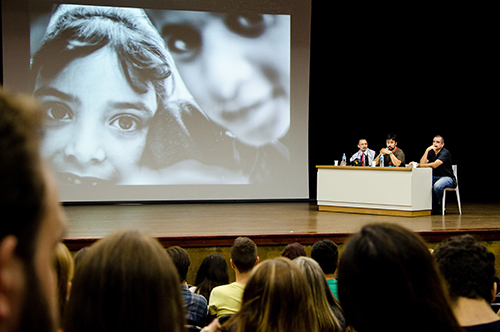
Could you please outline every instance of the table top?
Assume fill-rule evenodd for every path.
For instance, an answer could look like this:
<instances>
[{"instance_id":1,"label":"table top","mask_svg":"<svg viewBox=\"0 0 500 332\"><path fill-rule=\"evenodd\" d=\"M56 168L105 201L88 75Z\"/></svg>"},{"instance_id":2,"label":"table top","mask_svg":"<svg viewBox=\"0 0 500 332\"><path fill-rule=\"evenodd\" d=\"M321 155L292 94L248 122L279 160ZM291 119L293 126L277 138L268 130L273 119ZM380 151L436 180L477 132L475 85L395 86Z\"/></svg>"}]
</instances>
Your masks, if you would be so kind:
<instances>
[{"instance_id":1,"label":"table top","mask_svg":"<svg viewBox=\"0 0 500 332\"><path fill-rule=\"evenodd\" d=\"M318 169L334 169L355 170L363 170L384 171L405 171L410 172L417 168L405 167L374 167L352 166L344 166L322 165L316 165L317 170Z\"/></svg>"}]
</instances>

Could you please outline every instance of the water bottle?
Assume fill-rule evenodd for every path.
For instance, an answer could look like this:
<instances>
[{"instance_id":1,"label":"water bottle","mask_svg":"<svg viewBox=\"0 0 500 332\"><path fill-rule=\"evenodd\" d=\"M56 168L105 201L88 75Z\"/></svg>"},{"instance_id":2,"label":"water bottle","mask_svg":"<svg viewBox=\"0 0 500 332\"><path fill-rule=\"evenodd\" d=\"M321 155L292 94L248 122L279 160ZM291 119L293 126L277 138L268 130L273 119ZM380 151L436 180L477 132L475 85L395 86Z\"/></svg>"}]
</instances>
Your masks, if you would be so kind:
<instances>
[{"instance_id":1,"label":"water bottle","mask_svg":"<svg viewBox=\"0 0 500 332\"><path fill-rule=\"evenodd\" d=\"M385 166L384 163L384 156L382 153L380 156L380 167L384 167Z\"/></svg>"},{"instance_id":2,"label":"water bottle","mask_svg":"<svg viewBox=\"0 0 500 332\"><path fill-rule=\"evenodd\" d=\"M342 166L346 166L346 157L345 152L342 157Z\"/></svg>"}]
</instances>

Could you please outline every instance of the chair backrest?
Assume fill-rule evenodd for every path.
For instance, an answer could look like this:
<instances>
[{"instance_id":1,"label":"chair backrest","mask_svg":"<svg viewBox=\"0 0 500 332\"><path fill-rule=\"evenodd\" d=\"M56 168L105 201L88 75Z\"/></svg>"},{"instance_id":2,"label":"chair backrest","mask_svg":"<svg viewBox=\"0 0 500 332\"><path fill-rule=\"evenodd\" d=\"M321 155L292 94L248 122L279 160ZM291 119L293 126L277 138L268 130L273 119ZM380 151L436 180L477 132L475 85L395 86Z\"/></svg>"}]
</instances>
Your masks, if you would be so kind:
<instances>
[{"instance_id":1,"label":"chair backrest","mask_svg":"<svg viewBox=\"0 0 500 332\"><path fill-rule=\"evenodd\" d=\"M452 165L452 169L456 180L458 181L457 174L457 165Z\"/></svg>"}]
</instances>

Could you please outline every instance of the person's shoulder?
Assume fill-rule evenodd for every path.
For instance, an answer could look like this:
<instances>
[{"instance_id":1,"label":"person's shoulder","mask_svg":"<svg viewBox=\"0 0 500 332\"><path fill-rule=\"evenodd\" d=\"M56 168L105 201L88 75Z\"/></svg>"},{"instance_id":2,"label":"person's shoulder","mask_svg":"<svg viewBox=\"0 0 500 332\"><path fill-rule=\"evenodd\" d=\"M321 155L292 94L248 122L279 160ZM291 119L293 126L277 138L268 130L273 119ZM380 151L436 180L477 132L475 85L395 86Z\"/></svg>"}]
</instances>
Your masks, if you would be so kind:
<instances>
[{"instance_id":1,"label":"person's shoulder","mask_svg":"<svg viewBox=\"0 0 500 332\"><path fill-rule=\"evenodd\" d=\"M499 320L488 323L476 325L468 326L463 326L464 330L467 332L500 332L500 320Z\"/></svg>"},{"instance_id":2,"label":"person's shoulder","mask_svg":"<svg viewBox=\"0 0 500 332\"><path fill-rule=\"evenodd\" d=\"M188 290L187 290L183 292L185 302L192 305L195 304L199 304L203 306L206 306L207 304L207 300L203 295L194 293Z\"/></svg>"},{"instance_id":3,"label":"person's shoulder","mask_svg":"<svg viewBox=\"0 0 500 332\"><path fill-rule=\"evenodd\" d=\"M451 159L451 154L448 149L447 149L443 147L441 151L439 153L437 157L438 159L442 160Z\"/></svg>"},{"instance_id":4,"label":"person's shoulder","mask_svg":"<svg viewBox=\"0 0 500 332\"><path fill-rule=\"evenodd\" d=\"M226 287L227 289L228 284L224 285L221 285L217 286L212 289L212 292L218 292L224 290Z\"/></svg>"},{"instance_id":5,"label":"person's shoulder","mask_svg":"<svg viewBox=\"0 0 500 332\"><path fill-rule=\"evenodd\" d=\"M206 306L208 302L207 301L207 300L203 295L199 294L192 293L193 295L193 300L194 298L196 302L200 303L204 306Z\"/></svg>"},{"instance_id":6,"label":"person's shoulder","mask_svg":"<svg viewBox=\"0 0 500 332\"><path fill-rule=\"evenodd\" d=\"M233 288L234 288L234 285L232 284L236 284L234 281L233 283L222 285L217 286L212 289L212 293L223 293L228 291Z\"/></svg>"},{"instance_id":7,"label":"person's shoulder","mask_svg":"<svg viewBox=\"0 0 500 332\"><path fill-rule=\"evenodd\" d=\"M245 284L237 283L238 282L234 282L229 285L233 288L239 289L243 289L245 288Z\"/></svg>"},{"instance_id":8,"label":"person's shoulder","mask_svg":"<svg viewBox=\"0 0 500 332\"><path fill-rule=\"evenodd\" d=\"M190 292L192 295L192 297L197 299L206 301L206 300L205 296L204 296L200 294L195 293L190 291Z\"/></svg>"}]
</instances>

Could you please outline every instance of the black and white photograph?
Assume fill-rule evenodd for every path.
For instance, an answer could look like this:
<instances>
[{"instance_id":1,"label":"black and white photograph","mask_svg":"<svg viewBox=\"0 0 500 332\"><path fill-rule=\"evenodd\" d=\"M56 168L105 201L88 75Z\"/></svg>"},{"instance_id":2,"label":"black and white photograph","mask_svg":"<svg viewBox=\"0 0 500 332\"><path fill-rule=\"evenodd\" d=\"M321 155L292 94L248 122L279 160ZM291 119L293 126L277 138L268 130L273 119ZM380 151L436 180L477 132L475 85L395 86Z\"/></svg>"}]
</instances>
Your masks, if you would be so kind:
<instances>
[{"instance_id":1,"label":"black and white photograph","mask_svg":"<svg viewBox=\"0 0 500 332\"><path fill-rule=\"evenodd\" d=\"M299 24L308 20L296 4L265 2L259 4L240 1L233 3L202 1L195 4L173 1L161 4L154 2L53 3L45 1L30 2L15 39L16 47L5 53L5 61L18 61L17 68L4 67L5 85L25 90L41 103L44 120L42 156L57 178L63 201L189 199L233 199L306 197L308 192L307 119L308 36ZM6 21L6 29L14 27Z\"/></svg>"},{"instance_id":2,"label":"black and white photograph","mask_svg":"<svg viewBox=\"0 0 500 332\"><path fill-rule=\"evenodd\" d=\"M273 150L281 157L280 166L289 161L289 148L279 141L288 133L290 125L290 17L285 15L247 15L76 5L60 5L51 16L47 27L40 24L32 26L32 37L41 35L39 29L46 29L40 47L32 52L32 70L35 81L33 93L43 104L46 120L46 134L43 144L43 155L57 171L61 183L75 185L154 184L245 184L268 181L273 172L268 150Z\"/></svg>"}]
</instances>

